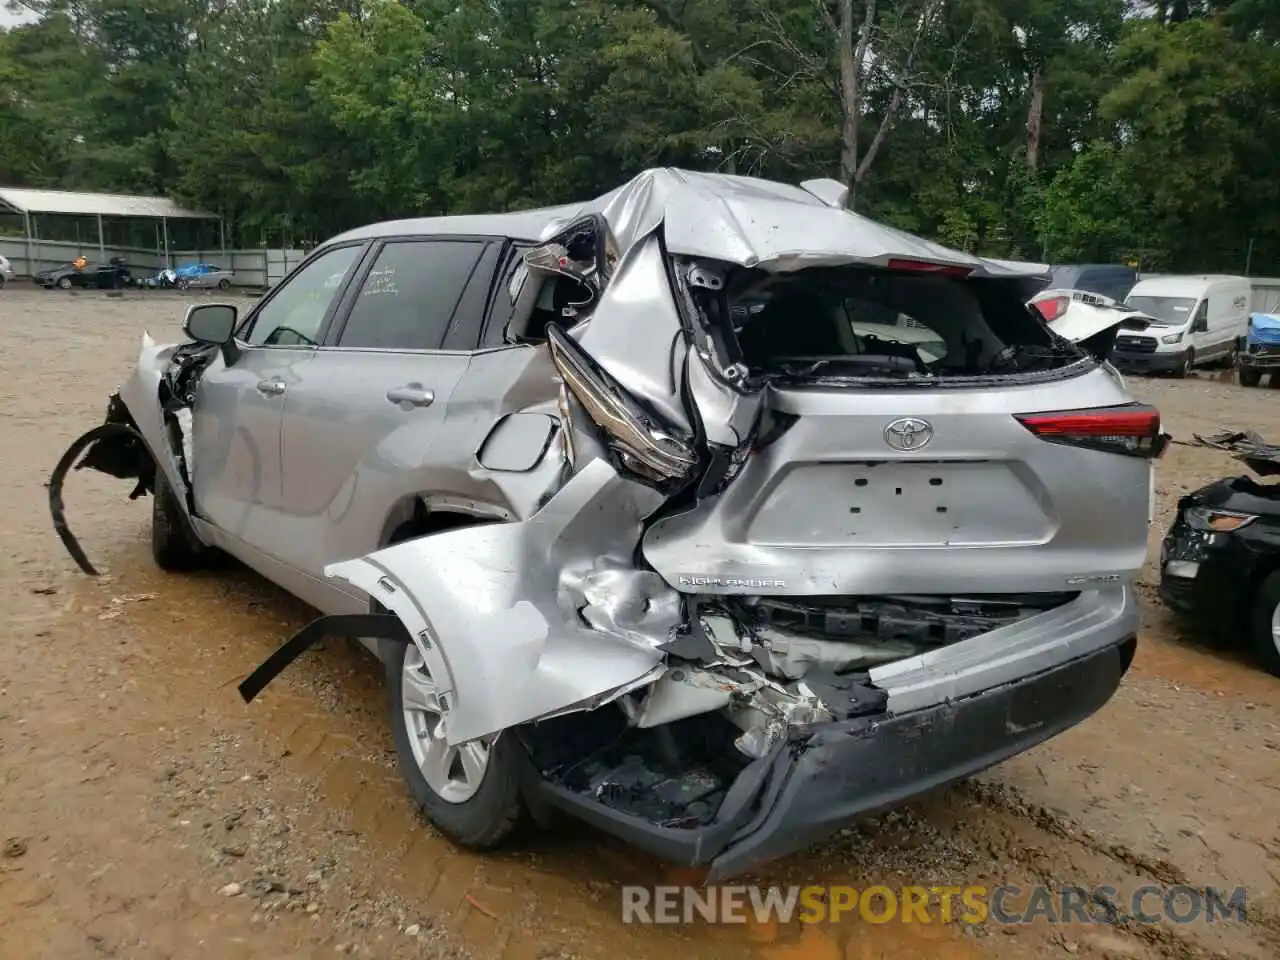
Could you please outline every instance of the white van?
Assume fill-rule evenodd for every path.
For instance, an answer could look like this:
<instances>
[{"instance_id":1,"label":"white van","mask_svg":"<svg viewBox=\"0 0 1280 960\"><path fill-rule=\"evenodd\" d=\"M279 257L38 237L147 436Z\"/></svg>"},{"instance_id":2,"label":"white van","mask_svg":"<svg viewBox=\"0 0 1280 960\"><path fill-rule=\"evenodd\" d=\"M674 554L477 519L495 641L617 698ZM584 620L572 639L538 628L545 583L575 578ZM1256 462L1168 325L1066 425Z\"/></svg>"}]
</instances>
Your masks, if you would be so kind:
<instances>
[{"instance_id":1,"label":"white van","mask_svg":"<svg viewBox=\"0 0 1280 960\"><path fill-rule=\"evenodd\" d=\"M1248 330L1251 289L1250 281L1242 277L1213 275L1194 276L1161 276L1139 281L1128 294L1125 304L1146 315L1150 320L1133 319L1123 323L1110 358L1113 364L1123 370L1148 371L1171 371L1184 376L1196 365L1217 361L1233 364Z\"/></svg>"}]
</instances>

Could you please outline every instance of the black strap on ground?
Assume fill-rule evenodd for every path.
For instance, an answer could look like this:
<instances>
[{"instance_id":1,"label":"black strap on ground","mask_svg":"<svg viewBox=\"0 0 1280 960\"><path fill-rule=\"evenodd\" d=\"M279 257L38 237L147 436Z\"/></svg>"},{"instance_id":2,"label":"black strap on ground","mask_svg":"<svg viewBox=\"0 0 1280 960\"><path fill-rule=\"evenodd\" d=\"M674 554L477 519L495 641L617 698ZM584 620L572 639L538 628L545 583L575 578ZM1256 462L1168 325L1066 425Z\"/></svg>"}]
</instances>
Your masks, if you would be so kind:
<instances>
[{"instance_id":1,"label":"black strap on ground","mask_svg":"<svg viewBox=\"0 0 1280 960\"><path fill-rule=\"evenodd\" d=\"M48 492L49 505L56 533L65 547L82 571L92 576L97 576L98 572L88 559L66 522L62 497L62 488L65 477L82 451L97 441L114 436L128 436L142 442L142 438L134 428L126 424L110 422L95 427L74 441L55 466L46 485Z\"/></svg>"},{"instance_id":2,"label":"black strap on ground","mask_svg":"<svg viewBox=\"0 0 1280 960\"><path fill-rule=\"evenodd\" d=\"M402 621L394 614L359 614L322 616L312 621L277 649L237 687L245 703L251 702L268 684L305 651L324 637L377 638L409 643L412 639Z\"/></svg>"}]
</instances>

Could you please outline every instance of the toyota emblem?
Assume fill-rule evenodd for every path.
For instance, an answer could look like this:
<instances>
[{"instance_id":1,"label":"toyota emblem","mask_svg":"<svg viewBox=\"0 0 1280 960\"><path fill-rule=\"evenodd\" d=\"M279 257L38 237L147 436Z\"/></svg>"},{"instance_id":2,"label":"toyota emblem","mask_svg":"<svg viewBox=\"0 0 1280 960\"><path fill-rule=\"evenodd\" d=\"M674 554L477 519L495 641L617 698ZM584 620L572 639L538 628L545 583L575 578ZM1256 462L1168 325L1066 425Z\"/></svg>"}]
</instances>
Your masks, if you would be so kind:
<instances>
[{"instance_id":1,"label":"toyota emblem","mask_svg":"<svg viewBox=\"0 0 1280 960\"><path fill-rule=\"evenodd\" d=\"M888 446L898 451L913 451L921 449L932 440L934 433L932 425L921 418L905 417L893 421L884 428L884 439Z\"/></svg>"}]
</instances>

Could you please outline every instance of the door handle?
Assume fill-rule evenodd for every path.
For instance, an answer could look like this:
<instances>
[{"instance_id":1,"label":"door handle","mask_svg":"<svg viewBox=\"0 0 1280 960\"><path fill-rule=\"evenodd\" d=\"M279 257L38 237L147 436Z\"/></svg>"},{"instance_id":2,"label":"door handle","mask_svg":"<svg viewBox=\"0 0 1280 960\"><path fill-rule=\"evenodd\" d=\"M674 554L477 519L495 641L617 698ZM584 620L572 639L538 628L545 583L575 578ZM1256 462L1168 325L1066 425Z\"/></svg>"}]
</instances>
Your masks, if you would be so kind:
<instances>
[{"instance_id":1,"label":"door handle","mask_svg":"<svg viewBox=\"0 0 1280 960\"><path fill-rule=\"evenodd\" d=\"M386 392L386 399L390 402L398 405L405 409L430 406L434 400L434 393L420 384L412 383L390 389Z\"/></svg>"},{"instance_id":2,"label":"door handle","mask_svg":"<svg viewBox=\"0 0 1280 960\"><path fill-rule=\"evenodd\" d=\"M275 379L259 381L256 387L257 391L264 396L278 396L284 394L286 389L286 385L283 381Z\"/></svg>"}]
</instances>

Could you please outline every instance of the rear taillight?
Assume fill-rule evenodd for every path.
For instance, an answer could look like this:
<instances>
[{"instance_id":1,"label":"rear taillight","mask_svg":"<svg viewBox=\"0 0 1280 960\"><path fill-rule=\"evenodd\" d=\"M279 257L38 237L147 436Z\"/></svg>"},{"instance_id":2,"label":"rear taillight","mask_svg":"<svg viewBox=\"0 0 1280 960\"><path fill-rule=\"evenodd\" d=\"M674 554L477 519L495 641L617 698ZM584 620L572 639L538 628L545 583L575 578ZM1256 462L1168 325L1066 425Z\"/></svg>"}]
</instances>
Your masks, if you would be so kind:
<instances>
[{"instance_id":1,"label":"rear taillight","mask_svg":"<svg viewBox=\"0 0 1280 960\"><path fill-rule=\"evenodd\" d=\"M1063 316L1069 307L1071 300L1067 297L1059 296L1037 301L1032 304L1047 322L1052 322Z\"/></svg>"},{"instance_id":2,"label":"rear taillight","mask_svg":"<svg viewBox=\"0 0 1280 960\"><path fill-rule=\"evenodd\" d=\"M1159 411L1155 408L1141 403L1114 407L1017 415L1016 419L1031 432L1045 441L1146 458L1159 458L1167 447L1167 437L1161 432Z\"/></svg>"},{"instance_id":3,"label":"rear taillight","mask_svg":"<svg viewBox=\"0 0 1280 960\"><path fill-rule=\"evenodd\" d=\"M923 273L958 278L968 277L972 272L972 268L956 265L949 265L930 262L905 259L889 258L886 265L889 270Z\"/></svg>"}]
</instances>

